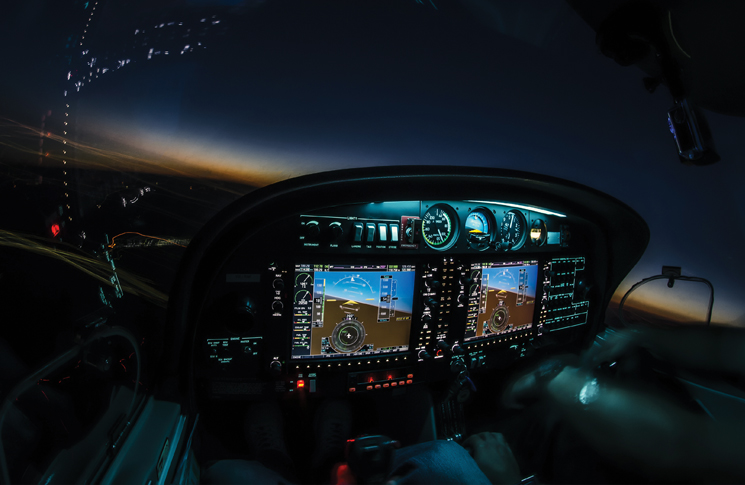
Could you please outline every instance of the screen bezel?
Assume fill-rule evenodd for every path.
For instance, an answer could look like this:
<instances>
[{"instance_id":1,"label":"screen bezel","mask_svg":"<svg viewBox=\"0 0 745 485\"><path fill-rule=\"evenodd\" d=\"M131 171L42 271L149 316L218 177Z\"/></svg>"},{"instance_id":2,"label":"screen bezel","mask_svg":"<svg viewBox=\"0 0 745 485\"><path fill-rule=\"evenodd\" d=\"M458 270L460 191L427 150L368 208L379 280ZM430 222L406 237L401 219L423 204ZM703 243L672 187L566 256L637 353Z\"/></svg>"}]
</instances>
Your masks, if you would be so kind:
<instances>
[{"instance_id":1,"label":"screen bezel","mask_svg":"<svg viewBox=\"0 0 745 485\"><path fill-rule=\"evenodd\" d=\"M398 261L393 258L384 262L371 262L367 260L354 260L346 259L338 260L329 258L322 261L309 261L295 262L292 267L293 291L295 279L300 271L298 267L307 266L328 265L345 266L404 265L411 266L414 274L411 303L412 303L411 319L409 327L409 336L407 342L407 349L389 352L367 354L351 353L345 353L316 356L293 356L294 316L295 306L294 297L291 305L293 312L290 319L289 331L287 337L288 361L298 364L305 364L333 362L361 359L374 359L398 357L410 354L413 350L412 342L421 329L420 315L417 310L421 297L419 283L421 272L419 263L412 262L410 258L405 261ZM381 272L379 269L361 269L361 271Z\"/></svg>"},{"instance_id":2,"label":"screen bezel","mask_svg":"<svg viewBox=\"0 0 745 485\"><path fill-rule=\"evenodd\" d=\"M520 335L524 332L534 334L538 324L536 317L540 301L539 297L543 292L541 275L542 258L535 258L515 259L511 258L499 259L498 258L485 260L481 258L471 260L465 263L469 276L475 264L479 265L500 263L515 267L528 266L536 266L535 294L533 297L533 311L528 325L506 333L483 335L471 338L466 341L466 331L468 316L468 309L467 305L462 325L462 331L459 336L461 342L465 345L477 345L483 342L513 337L516 335ZM468 289L464 288L464 292L468 293Z\"/></svg>"}]
</instances>

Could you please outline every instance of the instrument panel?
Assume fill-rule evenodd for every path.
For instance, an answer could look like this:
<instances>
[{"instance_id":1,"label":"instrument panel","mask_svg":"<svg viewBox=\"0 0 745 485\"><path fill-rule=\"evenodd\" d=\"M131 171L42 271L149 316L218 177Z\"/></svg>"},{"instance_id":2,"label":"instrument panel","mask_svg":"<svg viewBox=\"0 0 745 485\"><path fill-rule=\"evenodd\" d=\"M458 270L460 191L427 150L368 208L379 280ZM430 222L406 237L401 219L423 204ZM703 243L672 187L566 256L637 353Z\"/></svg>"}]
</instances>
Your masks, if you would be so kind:
<instances>
[{"instance_id":1,"label":"instrument panel","mask_svg":"<svg viewBox=\"0 0 745 485\"><path fill-rule=\"evenodd\" d=\"M242 243L220 270L200 319L196 376L211 399L245 399L268 394L332 394L373 392L448 379L451 367L464 365L473 371L503 368L547 345L578 342L588 333L592 307L589 292L593 276L588 267L587 247L581 237L572 241L571 231L582 230L583 222L559 211L506 201L466 200L425 200L421 201L391 201L341 205L303 212L269 224Z\"/></svg>"},{"instance_id":2,"label":"instrument panel","mask_svg":"<svg viewBox=\"0 0 745 485\"><path fill-rule=\"evenodd\" d=\"M434 253L438 252L475 251L485 252L546 251L556 247L568 247L569 231L565 214L538 207L499 201L407 201L364 204L354 207L339 207L313 213L300 215L299 239L303 248L325 250L347 249L359 253L387 253L394 250Z\"/></svg>"}]
</instances>

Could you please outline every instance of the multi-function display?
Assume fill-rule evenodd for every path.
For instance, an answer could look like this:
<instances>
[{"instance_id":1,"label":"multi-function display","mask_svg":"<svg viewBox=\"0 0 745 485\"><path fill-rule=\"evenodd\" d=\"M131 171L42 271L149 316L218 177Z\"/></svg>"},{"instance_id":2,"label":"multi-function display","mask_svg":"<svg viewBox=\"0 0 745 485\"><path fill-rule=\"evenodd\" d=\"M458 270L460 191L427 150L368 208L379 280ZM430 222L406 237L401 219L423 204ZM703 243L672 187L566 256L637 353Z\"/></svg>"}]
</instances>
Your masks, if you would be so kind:
<instances>
[{"instance_id":1,"label":"multi-function display","mask_svg":"<svg viewBox=\"0 0 745 485\"><path fill-rule=\"evenodd\" d=\"M468 293L468 313L464 341L469 341L531 328L534 317L538 268L538 261L530 261L475 263L471 264L469 280L471 285L465 289Z\"/></svg>"},{"instance_id":2,"label":"multi-function display","mask_svg":"<svg viewBox=\"0 0 745 485\"><path fill-rule=\"evenodd\" d=\"M292 344L291 355L293 359L312 358L323 358L391 353L407 351L409 346L414 295L415 265L355 265L297 264L295 268Z\"/></svg>"}]
</instances>

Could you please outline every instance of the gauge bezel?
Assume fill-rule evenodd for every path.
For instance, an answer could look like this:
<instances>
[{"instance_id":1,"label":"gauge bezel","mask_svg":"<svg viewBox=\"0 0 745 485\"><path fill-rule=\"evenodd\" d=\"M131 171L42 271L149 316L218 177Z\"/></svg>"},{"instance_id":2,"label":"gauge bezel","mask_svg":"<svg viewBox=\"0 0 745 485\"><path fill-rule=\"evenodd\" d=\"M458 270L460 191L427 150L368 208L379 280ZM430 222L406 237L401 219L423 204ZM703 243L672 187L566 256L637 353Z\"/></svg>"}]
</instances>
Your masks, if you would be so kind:
<instances>
[{"instance_id":1,"label":"gauge bezel","mask_svg":"<svg viewBox=\"0 0 745 485\"><path fill-rule=\"evenodd\" d=\"M516 215L523 225L523 230L519 240L511 247L507 250L511 251L515 251L521 249L525 244L528 238L529 230L526 217L519 209L513 209L506 212L503 217L499 224L500 239L502 243L506 243L504 236L503 227L505 219L511 213Z\"/></svg>"},{"instance_id":2,"label":"gauge bezel","mask_svg":"<svg viewBox=\"0 0 745 485\"><path fill-rule=\"evenodd\" d=\"M537 247L540 247L546 244L548 232L547 228L547 224L544 220L539 218L532 221L531 225L529 232L535 229L541 229L541 236L536 240L530 236L531 244Z\"/></svg>"},{"instance_id":3,"label":"gauge bezel","mask_svg":"<svg viewBox=\"0 0 745 485\"><path fill-rule=\"evenodd\" d=\"M458 215L455 209L446 203L435 203L427 207L422 214L422 227L421 231L422 235L422 239L429 248L439 251L444 251L450 249L456 242L458 240L460 223ZM434 245L427 239L424 227L426 214L435 209L440 209L444 211L450 219L451 225L451 230L449 235L441 245Z\"/></svg>"},{"instance_id":4,"label":"gauge bezel","mask_svg":"<svg viewBox=\"0 0 745 485\"><path fill-rule=\"evenodd\" d=\"M491 210L485 207L481 206L470 210L464 221L464 233L469 246L479 251L485 251L490 248L497 238L499 232L498 228L498 224ZM489 237L487 243L483 247L471 240L471 235L466 225L467 225L468 219L475 213L480 213L487 219L488 229L488 235Z\"/></svg>"}]
</instances>

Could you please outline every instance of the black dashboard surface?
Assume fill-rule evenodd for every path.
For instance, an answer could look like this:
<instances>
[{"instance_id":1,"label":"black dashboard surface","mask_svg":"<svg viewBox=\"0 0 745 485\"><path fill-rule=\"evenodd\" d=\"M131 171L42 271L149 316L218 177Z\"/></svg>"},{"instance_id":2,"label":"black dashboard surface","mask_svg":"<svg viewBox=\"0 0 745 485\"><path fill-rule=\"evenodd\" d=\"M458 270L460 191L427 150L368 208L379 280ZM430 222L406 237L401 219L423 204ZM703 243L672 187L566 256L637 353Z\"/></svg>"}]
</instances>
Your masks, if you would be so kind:
<instances>
[{"instance_id":1,"label":"black dashboard surface","mask_svg":"<svg viewBox=\"0 0 745 485\"><path fill-rule=\"evenodd\" d=\"M253 192L227 208L202 230L189 248L170 302L170 371L202 396L213 399L248 399L269 394L332 394L401 391L402 387L445 379L453 365L464 365L474 371L508 367L522 357L556 347L581 348L595 335L613 291L643 253L650 235L644 221L626 205L604 194L567 181L520 172L488 169L394 167L333 172L292 179Z\"/></svg>"}]
</instances>

